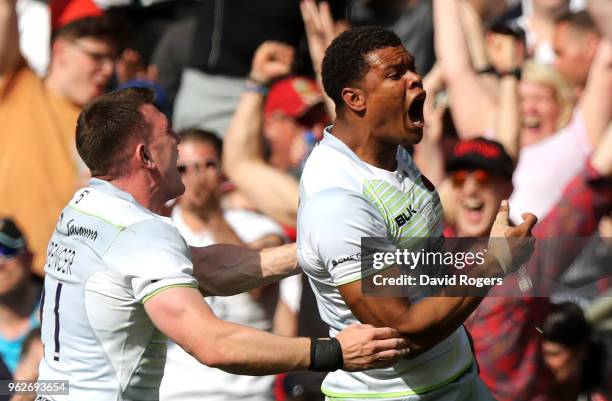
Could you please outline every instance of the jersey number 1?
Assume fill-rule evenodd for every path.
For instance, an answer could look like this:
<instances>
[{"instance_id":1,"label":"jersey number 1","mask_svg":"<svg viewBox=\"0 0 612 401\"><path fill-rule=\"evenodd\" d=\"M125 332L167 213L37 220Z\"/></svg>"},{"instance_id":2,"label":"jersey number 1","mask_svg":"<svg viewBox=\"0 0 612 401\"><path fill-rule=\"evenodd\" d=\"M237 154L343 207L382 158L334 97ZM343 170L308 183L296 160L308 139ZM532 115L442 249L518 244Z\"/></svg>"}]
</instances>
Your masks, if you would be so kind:
<instances>
[{"instance_id":1,"label":"jersey number 1","mask_svg":"<svg viewBox=\"0 0 612 401\"><path fill-rule=\"evenodd\" d=\"M63 283L59 281L56 288L55 297L55 304L53 309L55 318L54 337L54 346L53 361L59 361L60 356L59 351L60 353L60 349L59 336L60 332L59 309L59 304ZM43 296L42 298L41 311L44 306L44 288L43 290ZM42 325L42 318L41 323Z\"/></svg>"}]
</instances>

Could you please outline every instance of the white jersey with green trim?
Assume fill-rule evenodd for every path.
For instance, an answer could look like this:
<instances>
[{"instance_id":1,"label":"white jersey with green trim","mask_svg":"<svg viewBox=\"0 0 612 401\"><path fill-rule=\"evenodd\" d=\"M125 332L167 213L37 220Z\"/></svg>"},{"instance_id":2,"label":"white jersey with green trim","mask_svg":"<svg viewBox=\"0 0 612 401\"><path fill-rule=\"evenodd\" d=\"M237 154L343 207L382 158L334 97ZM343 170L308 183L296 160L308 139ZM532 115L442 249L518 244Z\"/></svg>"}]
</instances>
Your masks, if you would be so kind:
<instances>
[{"instance_id":1,"label":"white jersey with green trim","mask_svg":"<svg viewBox=\"0 0 612 401\"><path fill-rule=\"evenodd\" d=\"M102 180L92 179L87 187L78 191L62 212L49 244L45 270L46 275L41 304L44 353L40 366L39 380L69 380L69 396L43 396L49 400L81 400L100 401L157 400L165 363L167 338L155 327L144 308L144 303L156 294L170 287L181 286L197 287L197 282L192 275L193 269L189 248L170 220L152 213L141 205L129 194Z\"/></svg>"},{"instance_id":2,"label":"white jersey with green trim","mask_svg":"<svg viewBox=\"0 0 612 401\"><path fill-rule=\"evenodd\" d=\"M300 205L298 213L298 258L300 266L308 276L317 300L321 317L330 327L330 334L335 335L350 324L360 323L345 303L337 287L358 280L376 271L361 271L361 237L385 238L380 249L394 252L397 248L417 250L419 238L442 236L443 218L439 196L429 181L421 174L407 151L398 146L396 171L388 171L367 164L326 129L323 140L316 146L306 163L300 182ZM321 389L328 397L351 398L391 398L425 393L441 387L456 379L469 369L474 361L465 329L461 326L454 333L431 349L415 358L402 360L391 368L370 370L362 372L347 372L340 370L328 374Z\"/></svg>"}]
</instances>

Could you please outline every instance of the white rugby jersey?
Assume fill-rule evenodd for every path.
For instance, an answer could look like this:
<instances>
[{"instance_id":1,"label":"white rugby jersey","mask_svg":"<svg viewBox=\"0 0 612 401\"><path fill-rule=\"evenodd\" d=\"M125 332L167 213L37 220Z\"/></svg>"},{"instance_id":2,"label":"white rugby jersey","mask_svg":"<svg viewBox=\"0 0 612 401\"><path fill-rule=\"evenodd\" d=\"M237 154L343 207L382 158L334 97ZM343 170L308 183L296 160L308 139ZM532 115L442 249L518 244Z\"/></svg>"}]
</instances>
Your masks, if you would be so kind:
<instances>
[{"instance_id":1,"label":"white rugby jersey","mask_svg":"<svg viewBox=\"0 0 612 401\"><path fill-rule=\"evenodd\" d=\"M78 191L62 212L49 244L45 271L46 275L42 302L42 339L44 346L44 356L40 365L39 380L69 380L69 396L43 396L50 400L81 400L100 401L157 400L166 357L166 337L153 325L144 308L144 303L156 294L170 287L181 286L197 287L197 282L192 276L193 267L188 246L169 219L155 214L136 202L131 195L102 180L92 178L88 187Z\"/></svg>"},{"instance_id":2,"label":"white rugby jersey","mask_svg":"<svg viewBox=\"0 0 612 401\"><path fill-rule=\"evenodd\" d=\"M432 185L421 174L407 151L398 146L396 170L391 172L366 164L341 141L331 134L328 127L321 143L314 149L306 163L300 182L300 205L298 213L298 235L297 239L299 264L307 275L316 297L321 318L329 325L332 337L350 324L360 323L345 303L337 287L361 279L361 237L387 237L382 249L393 251L397 248L417 250L418 238L440 236L442 232L442 210L439 197ZM414 358L402 360L391 368L354 372L337 371L328 374L322 385L322 390L328 397L351 398L394 398L427 392L441 387L462 375L474 363L466 331L461 327L432 349ZM375 271L365 272L366 276Z\"/></svg>"}]
</instances>

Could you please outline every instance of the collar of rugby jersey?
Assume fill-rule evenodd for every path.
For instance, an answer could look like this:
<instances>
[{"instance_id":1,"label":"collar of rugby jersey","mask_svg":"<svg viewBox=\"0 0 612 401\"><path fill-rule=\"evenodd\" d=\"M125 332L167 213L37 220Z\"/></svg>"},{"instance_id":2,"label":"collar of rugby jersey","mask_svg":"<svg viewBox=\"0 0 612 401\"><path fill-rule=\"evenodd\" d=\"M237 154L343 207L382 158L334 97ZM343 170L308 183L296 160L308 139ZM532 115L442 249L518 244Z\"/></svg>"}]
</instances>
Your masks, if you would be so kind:
<instances>
[{"instance_id":1,"label":"collar of rugby jersey","mask_svg":"<svg viewBox=\"0 0 612 401\"><path fill-rule=\"evenodd\" d=\"M111 183L105 180L100 179L96 178L91 178L89 181L89 187L100 192L110 196L124 200L150 212L150 211L136 200L132 195L127 192L122 190Z\"/></svg>"}]
</instances>

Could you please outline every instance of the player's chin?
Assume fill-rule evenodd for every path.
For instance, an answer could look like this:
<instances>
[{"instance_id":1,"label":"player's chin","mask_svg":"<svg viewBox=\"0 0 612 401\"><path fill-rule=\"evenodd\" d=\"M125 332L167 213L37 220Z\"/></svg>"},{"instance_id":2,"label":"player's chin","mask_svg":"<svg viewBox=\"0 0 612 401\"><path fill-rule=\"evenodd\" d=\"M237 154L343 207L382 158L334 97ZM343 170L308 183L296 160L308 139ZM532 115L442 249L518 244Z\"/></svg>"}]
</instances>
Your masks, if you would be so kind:
<instances>
[{"instance_id":1,"label":"player's chin","mask_svg":"<svg viewBox=\"0 0 612 401\"><path fill-rule=\"evenodd\" d=\"M172 186L171 193L172 191L171 197L172 195L171 199L173 199L177 198L181 196L185 193L185 186L182 181L182 180L178 179L180 180L175 180L175 181Z\"/></svg>"}]
</instances>

